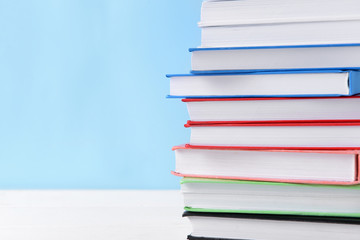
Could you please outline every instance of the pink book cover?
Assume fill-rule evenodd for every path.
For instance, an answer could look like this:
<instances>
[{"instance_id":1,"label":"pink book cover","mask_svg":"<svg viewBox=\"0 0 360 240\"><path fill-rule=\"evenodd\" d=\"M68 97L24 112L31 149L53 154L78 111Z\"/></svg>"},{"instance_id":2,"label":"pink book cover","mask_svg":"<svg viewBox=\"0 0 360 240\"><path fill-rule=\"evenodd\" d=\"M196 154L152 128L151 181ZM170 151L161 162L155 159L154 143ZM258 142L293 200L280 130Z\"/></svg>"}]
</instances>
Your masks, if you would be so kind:
<instances>
[{"instance_id":1,"label":"pink book cover","mask_svg":"<svg viewBox=\"0 0 360 240\"><path fill-rule=\"evenodd\" d=\"M353 154L355 157L355 179L352 181L326 181L310 180L288 179L261 178L238 177L230 176L203 175L189 174L183 174L178 172L172 171L171 173L176 176L184 177L207 178L240 180L255 181L275 182L286 183L316 184L331 185L355 185L360 183L360 161L359 150L342 148L340 149L336 148L323 150L321 149L297 149L265 147L248 147L218 146L195 146L188 144L176 146L171 149L174 151L180 149L193 149L216 150L226 150L249 151L254 151L277 152L293 152L316 153L339 154Z\"/></svg>"}]
</instances>

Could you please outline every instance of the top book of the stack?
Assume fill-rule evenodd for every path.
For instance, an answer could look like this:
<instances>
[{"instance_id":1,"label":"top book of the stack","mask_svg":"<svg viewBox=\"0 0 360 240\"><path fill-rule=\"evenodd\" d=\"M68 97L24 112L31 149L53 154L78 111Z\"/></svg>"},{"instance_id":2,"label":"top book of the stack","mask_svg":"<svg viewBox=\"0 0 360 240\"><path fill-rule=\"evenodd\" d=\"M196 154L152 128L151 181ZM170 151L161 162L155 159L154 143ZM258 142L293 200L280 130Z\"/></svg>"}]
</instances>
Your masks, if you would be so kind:
<instances>
[{"instance_id":1,"label":"top book of the stack","mask_svg":"<svg viewBox=\"0 0 360 240\"><path fill-rule=\"evenodd\" d=\"M352 43L359 42L360 36L360 32L355 30L360 28L360 1L356 0L291 0L250 0L228 1L204 1L202 6L201 17L199 25L202 29L202 40L201 47L223 47L246 46L267 46L290 45L327 44Z\"/></svg>"}]
</instances>

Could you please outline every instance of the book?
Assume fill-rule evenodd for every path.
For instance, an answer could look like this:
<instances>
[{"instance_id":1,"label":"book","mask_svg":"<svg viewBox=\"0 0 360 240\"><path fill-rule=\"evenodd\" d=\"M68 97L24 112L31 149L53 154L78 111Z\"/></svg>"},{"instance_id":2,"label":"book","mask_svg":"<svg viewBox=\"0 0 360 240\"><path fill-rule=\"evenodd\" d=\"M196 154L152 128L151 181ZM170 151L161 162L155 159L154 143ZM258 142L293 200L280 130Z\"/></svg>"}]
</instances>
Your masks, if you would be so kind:
<instances>
[{"instance_id":1,"label":"book","mask_svg":"<svg viewBox=\"0 0 360 240\"><path fill-rule=\"evenodd\" d=\"M352 240L358 240L360 233L360 219L348 217L325 217L307 216L285 215L249 214L223 213L186 212L185 212L182 217L187 217L192 225L193 231L188 237L189 240L226 240L255 239L278 240L291 240L318 239L337 240L341 239Z\"/></svg>"},{"instance_id":2,"label":"book","mask_svg":"<svg viewBox=\"0 0 360 240\"><path fill-rule=\"evenodd\" d=\"M333 97L291 98L211 98L213 99L205 98L181 99L186 103L191 122L216 121L214 122L241 121L267 121L276 120L280 121L293 120L327 120L331 119L340 120L353 120L360 119L360 96L352 97Z\"/></svg>"},{"instance_id":3,"label":"book","mask_svg":"<svg viewBox=\"0 0 360 240\"><path fill-rule=\"evenodd\" d=\"M313 150L287 150L266 148L254 149L227 147L210 147L212 146L199 147L188 145L174 147L176 159L176 168L173 174L177 176L187 177L231 179L243 180L262 181L288 182L297 183L350 185L359 183L360 173L360 164L359 151L350 150L346 151L332 150L325 151Z\"/></svg>"},{"instance_id":4,"label":"book","mask_svg":"<svg viewBox=\"0 0 360 240\"><path fill-rule=\"evenodd\" d=\"M302 22L314 22L335 21L360 19L360 5L358 0L344 0L340 1L330 0L292 0L291 2L286 0L243 0L241 1L204 1L201 10L201 19L198 26L202 27L232 25L266 24L277 23Z\"/></svg>"},{"instance_id":5,"label":"book","mask_svg":"<svg viewBox=\"0 0 360 240\"><path fill-rule=\"evenodd\" d=\"M288 122L284 121L244 122L226 122L228 123L204 122L199 123L189 121L184 127L191 127L191 131L190 144L204 146L220 146L269 147L295 149L331 149L335 148L339 149L344 148L360 149L360 120L346 121L337 120L319 121L303 121L292 121Z\"/></svg>"},{"instance_id":6,"label":"book","mask_svg":"<svg viewBox=\"0 0 360 240\"><path fill-rule=\"evenodd\" d=\"M275 46L298 45L334 44L347 44L360 42L360 33L351 29L360 29L360 20L352 20L349 21L308 22L283 23L269 24L241 25L236 25L212 27L205 27L201 29L201 47L207 48L216 47L234 47L257 46Z\"/></svg>"},{"instance_id":7,"label":"book","mask_svg":"<svg viewBox=\"0 0 360 240\"><path fill-rule=\"evenodd\" d=\"M281 97L340 96L348 96L360 93L360 71L349 71L329 70L327 71L307 71L267 72L236 73L220 74L195 74L167 75L170 79L170 98L189 98L194 97L198 98L227 97Z\"/></svg>"},{"instance_id":8,"label":"book","mask_svg":"<svg viewBox=\"0 0 360 240\"><path fill-rule=\"evenodd\" d=\"M264 214L278 214L320 216L360 217L360 208L359 204L360 190L360 185L341 186L333 185L300 184L292 183L283 183L233 180L195 178L190 178L184 177L181 182L181 191L183 195L186 211L203 212L245 213Z\"/></svg>"},{"instance_id":9,"label":"book","mask_svg":"<svg viewBox=\"0 0 360 240\"><path fill-rule=\"evenodd\" d=\"M360 69L360 60L358 56L360 55L360 43L352 44L316 45L271 46L247 47L221 48L190 48L189 50L192 54L192 73L205 73L237 71L241 72L265 71L274 70L278 71L291 70L323 70L330 69L349 70Z\"/></svg>"}]
</instances>

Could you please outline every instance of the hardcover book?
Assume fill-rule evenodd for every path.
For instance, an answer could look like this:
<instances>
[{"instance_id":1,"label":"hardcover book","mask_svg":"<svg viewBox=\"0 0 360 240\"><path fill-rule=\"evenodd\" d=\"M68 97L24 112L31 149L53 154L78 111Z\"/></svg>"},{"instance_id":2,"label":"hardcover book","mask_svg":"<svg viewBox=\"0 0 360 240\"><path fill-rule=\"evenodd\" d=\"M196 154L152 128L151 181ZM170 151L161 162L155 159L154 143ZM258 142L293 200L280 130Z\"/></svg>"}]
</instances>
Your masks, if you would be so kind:
<instances>
[{"instance_id":1,"label":"hardcover book","mask_svg":"<svg viewBox=\"0 0 360 240\"><path fill-rule=\"evenodd\" d=\"M243 121L215 122L195 122L189 121L185 126L191 128L190 144L198 146L231 146L254 147L270 147L288 149L360 149L360 120L352 120L344 121L338 120L316 121L304 121Z\"/></svg>"},{"instance_id":2,"label":"hardcover book","mask_svg":"<svg viewBox=\"0 0 360 240\"><path fill-rule=\"evenodd\" d=\"M210 73L214 71L221 72L237 71L242 72L264 71L275 70L279 71L290 70L327 70L331 69L344 70L352 70L360 69L360 60L358 56L360 55L360 43L354 43L354 44L314 45L271 46L245 47L221 48L193 48L188 50L192 53L192 67L193 73Z\"/></svg>"},{"instance_id":3,"label":"hardcover book","mask_svg":"<svg viewBox=\"0 0 360 240\"><path fill-rule=\"evenodd\" d=\"M360 192L360 185L341 186L335 185L300 184L290 183L283 183L252 181L229 180L217 179L195 178L189 178L185 177L181 182L181 191L184 198L185 210L197 212L213 212L236 213L271 214L279 214L319 216L360 217L360 206L359 202Z\"/></svg>"},{"instance_id":4,"label":"hardcover book","mask_svg":"<svg viewBox=\"0 0 360 240\"><path fill-rule=\"evenodd\" d=\"M230 73L226 74L197 74L167 75L170 79L170 95L167 97L182 98L208 98L231 97L299 97L350 96L360 93L360 72L356 71L349 71L329 70L327 71L293 71L281 72L277 71L273 72Z\"/></svg>"},{"instance_id":5,"label":"hardcover book","mask_svg":"<svg viewBox=\"0 0 360 240\"><path fill-rule=\"evenodd\" d=\"M352 20L350 21L334 21L312 22L295 22L283 24L284 23L264 24L242 25L232 25L213 27L205 27L201 29L201 47L205 48L218 47L228 47L273 46L300 45L331 44L343 44L356 43L360 41L360 32L351 30L360 28L360 20Z\"/></svg>"},{"instance_id":6,"label":"hardcover book","mask_svg":"<svg viewBox=\"0 0 360 240\"><path fill-rule=\"evenodd\" d=\"M203 98L183 99L182 101L186 103L191 122L217 122L240 121L285 121L310 120L314 121L327 120L360 120L360 97L314 97L312 98L219 98Z\"/></svg>"},{"instance_id":7,"label":"hardcover book","mask_svg":"<svg viewBox=\"0 0 360 240\"><path fill-rule=\"evenodd\" d=\"M204 1L201 10L201 20L198 25L201 27L208 27L230 25L242 25L265 24L301 22L315 22L342 21L360 19L360 5L358 0L344 0L340 1L336 0L291 0L291 2L287 0L252 0L230 1L215 1Z\"/></svg>"},{"instance_id":8,"label":"hardcover book","mask_svg":"<svg viewBox=\"0 0 360 240\"><path fill-rule=\"evenodd\" d=\"M189 240L232 240L255 239L278 240L291 240L318 239L337 240L341 239L352 240L358 240L360 233L360 219L356 218L303 216L289 215L246 214L189 212L185 212L183 216L189 219L193 229L192 233L188 237Z\"/></svg>"},{"instance_id":9,"label":"hardcover book","mask_svg":"<svg viewBox=\"0 0 360 240\"><path fill-rule=\"evenodd\" d=\"M326 151L314 150L291 150L264 148L254 149L249 149L242 147L215 147L207 146L199 147L188 145L178 146L173 148L176 158L176 168L173 174L177 176L188 177L230 179L244 180L263 181L285 182L315 184L325 184L350 185L359 183L360 166L359 151L349 150L330 150Z\"/></svg>"}]
</instances>

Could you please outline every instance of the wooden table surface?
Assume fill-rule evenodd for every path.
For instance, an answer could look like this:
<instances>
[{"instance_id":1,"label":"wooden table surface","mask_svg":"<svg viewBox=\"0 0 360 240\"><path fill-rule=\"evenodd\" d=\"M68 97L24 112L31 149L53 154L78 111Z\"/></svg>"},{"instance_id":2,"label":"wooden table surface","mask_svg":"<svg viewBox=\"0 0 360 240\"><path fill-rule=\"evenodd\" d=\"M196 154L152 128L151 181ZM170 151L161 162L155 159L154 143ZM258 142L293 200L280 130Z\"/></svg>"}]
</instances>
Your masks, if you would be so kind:
<instances>
[{"instance_id":1,"label":"wooden table surface","mask_svg":"<svg viewBox=\"0 0 360 240\"><path fill-rule=\"evenodd\" d=\"M96 240L111 240L120 239L149 240L153 239L160 240L185 240L187 235L192 231L187 219L181 217L183 210L183 200L179 191L123 190L26 190L12 190L8 191L2 190L0 194L0 239L9 240L74 240Z\"/></svg>"}]
</instances>

